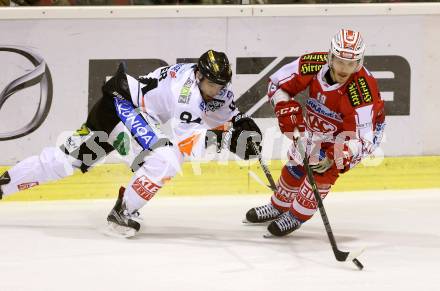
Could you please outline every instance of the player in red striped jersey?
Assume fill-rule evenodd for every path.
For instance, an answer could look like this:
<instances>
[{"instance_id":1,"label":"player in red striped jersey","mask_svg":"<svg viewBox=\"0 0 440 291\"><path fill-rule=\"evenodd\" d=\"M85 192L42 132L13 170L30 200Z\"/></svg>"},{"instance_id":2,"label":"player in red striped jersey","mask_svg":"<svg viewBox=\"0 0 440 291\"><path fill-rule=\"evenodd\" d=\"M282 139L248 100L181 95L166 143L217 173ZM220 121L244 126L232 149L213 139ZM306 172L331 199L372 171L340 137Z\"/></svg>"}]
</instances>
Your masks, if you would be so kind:
<instances>
[{"instance_id":1,"label":"player in red striped jersey","mask_svg":"<svg viewBox=\"0 0 440 291\"><path fill-rule=\"evenodd\" d=\"M318 189L322 198L326 196L340 175L352 168L377 148L381 141L385 124L384 105L375 78L363 65L365 46L360 32L348 29L342 29L332 38L329 52L318 52L306 54L281 68L271 76L268 91L269 100L273 107L282 133L292 138L294 129L298 128L302 134L302 143L308 145L306 150ZM268 227L269 232L276 236L284 236L295 230L312 217L318 208L303 166L302 155L299 151L297 143L293 142L288 153L289 162L284 166L277 184L277 190L273 193L269 204L250 209L246 215L247 221L255 223L272 221ZM307 89L309 94L304 103L304 115L301 104L296 100L297 94Z\"/></svg>"}]
</instances>

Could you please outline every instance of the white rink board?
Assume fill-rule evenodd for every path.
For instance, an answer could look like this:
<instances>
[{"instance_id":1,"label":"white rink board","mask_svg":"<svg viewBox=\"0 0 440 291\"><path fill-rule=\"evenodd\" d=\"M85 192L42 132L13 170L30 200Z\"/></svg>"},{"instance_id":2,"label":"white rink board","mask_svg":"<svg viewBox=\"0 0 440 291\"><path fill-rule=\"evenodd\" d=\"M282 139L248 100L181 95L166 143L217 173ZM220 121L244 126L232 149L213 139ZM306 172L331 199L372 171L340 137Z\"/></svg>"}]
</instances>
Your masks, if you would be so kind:
<instances>
[{"instance_id":1,"label":"white rink board","mask_svg":"<svg viewBox=\"0 0 440 291\"><path fill-rule=\"evenodd\" d=\"M163 60L170 64L175 62L177 58L196 58L204 51L211 48L226 51L235 66L236 57L274 57L297 56L306 52L328 50L329 38L341 27L351 27L362 31L368 46L366 55L396 55L404 57L409 63L411 68L410 95L410 116L389 116L383 148L386 156L415 155L440 155L440 124L437 120L440 101L437 95L440 90L435 71L440 65L440 36L437 31L440 26L440 15L437 9L416 10L411 16L404 12L392 13L380 12L375 5L364 6L365 15L360 17L358 8L355 16L346 15L346 6L342 6L340 15L332 9L328 16L312 13L307 7L304 16L298 16L298 9L293 16L284 11L281 17L276 17L273 9L259 11L252 7L241 12L222 10L220 14L232 13L233 17L218 16L208 13L206 18L186 11L188 17L163 18L145 17L129 18L130 13L125 10L114 9L114 14L122 17L112 17L83 18L91 14L75 19L73 11L68 18L51 16L58 10L42 9L48 12L40 19L23 19L19 17L13 20L5 13L0 14L0 45L17 45L32 48L44 57L51 71L54 87L54 96L50 113L41 127L27 136L12 141L0 141L0 164L12 164L32 154L38 154L45 145L54 145L60 132L77 128L86 120L89 76L89 59L136 59L155 58ZM32 88L13 96L0 111L0 132L19 127L32 117L38 103L38 88ZM268 131L266 158L278 159L284 157L288 143L270 142L281 138L274 119L258 119L258 123ZM0 62L9 68L0 75L0 89L31 67L19 56L0 52ZM247 91L262 75L234 75L233 84L237 97ZM32 16L40 10L34 8ZM376 11L379 15L371 15L371 11Z\"/></svg>"},{"instance_id":2,"label":"white rink board","mask_svg":"<svg viewBox=\"0 0 440 291\"><path fill-rule=\"evenodd\" d=\"M440 230L436 226L440 220L438 208L440 201L440 190L332 193L325 201L328 214L340 250L354 250L367 247L359 259L366 267L359 272L352 263L340 263L335 260L319 214L293 234L281 239L264 239L265 226L249 226L241 224L241 220L248 208L265 203L269 197L263 195L169 198L156 197L142 211L144 223L138 236L129 240L110 238L99 233L99 228L104 225L105 217L115 201L105 200L18 203L14 202L0 203L0 229L2 250L0 264L0 290L19 291L36 291L59 290L67 291L90 290L118 291L122 290L203 291L329 290L346 291L396 290L405 291L421 290L438 291L438 263L440 259Z\"/></svg>"}]
</instances>

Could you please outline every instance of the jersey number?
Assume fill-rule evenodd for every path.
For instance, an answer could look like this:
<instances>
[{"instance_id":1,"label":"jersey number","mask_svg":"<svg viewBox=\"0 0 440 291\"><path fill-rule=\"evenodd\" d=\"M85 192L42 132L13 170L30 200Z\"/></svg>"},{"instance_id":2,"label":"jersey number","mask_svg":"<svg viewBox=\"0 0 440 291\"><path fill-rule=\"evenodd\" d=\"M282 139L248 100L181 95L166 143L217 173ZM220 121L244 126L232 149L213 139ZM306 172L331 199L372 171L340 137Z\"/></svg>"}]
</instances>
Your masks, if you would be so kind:
<instances>
[{"instance_id":1,"label":"jersey number","mask_svg":"<svg viewBox=\"0 0 440 291\"><path fill-rule=\"evenodd\" d=\"M183 122L188 123L196 123L200 124L201 123L201 119L200 117L196 119L192 120L192 114L189 112L185 111L181 113L180 118Z\"/></svg>"}]
</instances>

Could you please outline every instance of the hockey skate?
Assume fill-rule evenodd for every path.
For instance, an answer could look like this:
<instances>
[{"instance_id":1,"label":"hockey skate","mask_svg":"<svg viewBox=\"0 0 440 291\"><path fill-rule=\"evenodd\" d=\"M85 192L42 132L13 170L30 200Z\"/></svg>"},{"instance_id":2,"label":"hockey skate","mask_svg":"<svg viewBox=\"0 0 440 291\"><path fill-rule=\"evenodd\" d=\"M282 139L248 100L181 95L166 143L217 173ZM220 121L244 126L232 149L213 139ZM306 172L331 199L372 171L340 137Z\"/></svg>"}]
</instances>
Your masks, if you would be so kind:
<instances>
[{"instance_id":1,"label":"hockey skate","mask_svg":"<svg viewBox=\"0 0 440 291\"><path fill-rule=\"evenodd\" d=\"M8 171L4 172L0 177L0 200L2 199L3 193L1 186L4 185L8 184L9 183L11 179L9 175Z\"/></svg>"},{"instance_id":2,"label":"hockey skate","mask_svg":"<svg viewBox=\"0 0 440 291\"><path fill-rule=\"evenodd\" d=\"M284 236L294 231L300 227L302 223L302 222L297 219L290 211L287 211L280 216L275 220L271 222L267 228L270 234L264 237L276 236L279 237Z\"/></svg>"},{"instance_id":3,"label":"hockey skate","mask_svg":"<svg viewBox=\"0 0 440 291\"><path fill-rule=\"evenodd\" d=\"M134 236L140 228L139 217L139 212L129 213L124 204L123 199L125 188L121 186L119 193L118 198L114 207L109 214L107 218L108 224L107 228L105 233L111 236L118 237L126 238Z\"/></svg>"},{"instance_id":4,"label":"hockey skate","mask_svg":"<svg viewBox=\"0 0 440 291\"><path fill-rule=\"evenodd\" d=\"M243 223L261 223L273 220L280 216L281 212L277 209L270 203L265 205L257 207L251 208L246 214L246 219L243 220Z\"/></svg>"}]
</instances>

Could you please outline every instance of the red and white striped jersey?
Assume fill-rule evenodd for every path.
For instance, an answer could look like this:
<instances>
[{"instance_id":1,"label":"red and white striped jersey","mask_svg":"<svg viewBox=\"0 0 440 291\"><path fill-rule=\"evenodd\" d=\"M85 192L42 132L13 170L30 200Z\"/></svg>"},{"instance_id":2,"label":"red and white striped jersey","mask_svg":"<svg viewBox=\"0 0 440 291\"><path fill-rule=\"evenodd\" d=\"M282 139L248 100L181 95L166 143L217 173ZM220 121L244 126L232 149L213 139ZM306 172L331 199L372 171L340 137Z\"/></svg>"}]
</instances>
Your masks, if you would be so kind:
<instances>
[{"instance_id":1,"label":"red and white striped jersey","mask_svg":"<svg viewBox=\"0 0 440 291\"><path fill-rule=\"evenodd\" d=\"M308 88L308 97L305 102L306 108L306 128L313 144L320 144L325 151L334 146L336 141L343 143L350 148L352 155L350 167L356 165L362 158L371 153L380 143L384 127L384 103L381 99L376 80L368 70L364 67L352 75L348 81L343 84L336 83L332 85L327 83L325 76L329 69L327 62L327 52L317 52L304 55L281 68L271 76L268 95L270 99L277 90L283 90L293 98L299 93Z\"/></svg>"}]
</instances>

